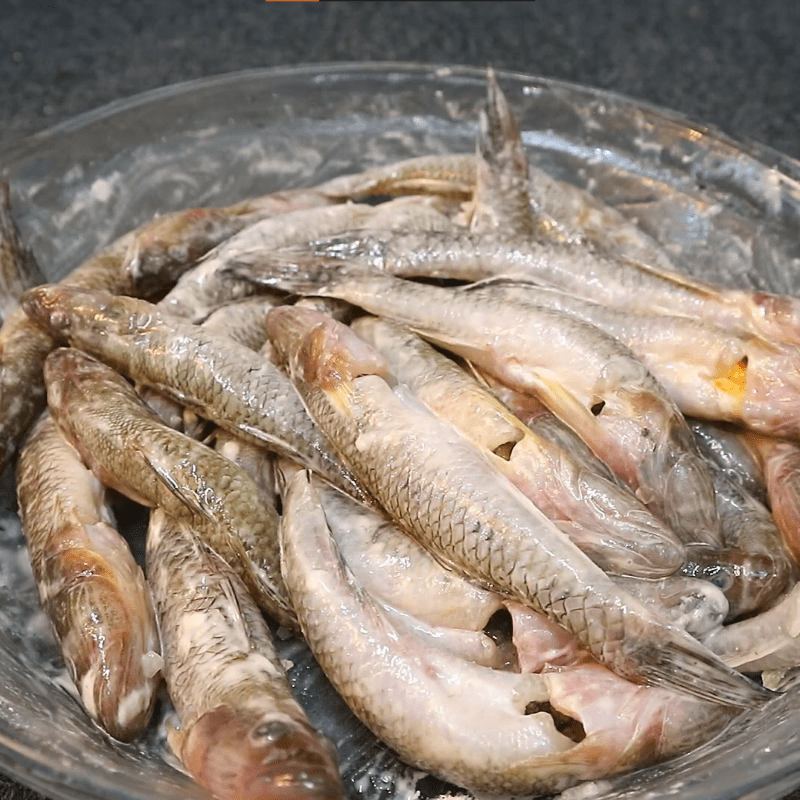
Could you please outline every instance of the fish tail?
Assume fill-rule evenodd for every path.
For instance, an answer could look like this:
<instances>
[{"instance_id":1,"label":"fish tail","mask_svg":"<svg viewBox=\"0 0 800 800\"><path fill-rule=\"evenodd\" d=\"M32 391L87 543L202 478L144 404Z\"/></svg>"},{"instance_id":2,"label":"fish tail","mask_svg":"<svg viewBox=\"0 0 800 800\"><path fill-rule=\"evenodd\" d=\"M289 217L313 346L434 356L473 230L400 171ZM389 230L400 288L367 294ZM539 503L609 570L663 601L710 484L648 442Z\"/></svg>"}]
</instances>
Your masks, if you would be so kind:
<instances>
[{"instance_id":1,"label":"fish tail","mask_svg":"<svg viewBox=\"0 0 800 800\"><path fill-rule=\"evenodd\" d=\"M362 274L366 271L364 266L356 266L338 258L333 258L296 248L286 248L269 253L249 253L241 255L229 263L223 271L225 277L245 281L258 286L272 288L293 294L308 295L330 296L331 287L337 279Z\"/></svg>"},{"instance_id":2,"label":"fish tail","mask_svg":"<svg viewBox=\"0 0 800 800\"><path fill-rule=\"evenodd\" d=\"M687 636L685 640L674 636L666 646L656 648L648 656L638 671L639 678L648 685L677 691L712 703L746 709L757 709L778 695L724 664L710 651Z\"/></svg>"},{"instance_id":3,"label":"fish tail","mask_svg":"<svg viewBox=\"0 0 800 800\"><path fill-rule=\"evenodd\" d=\"M519 128L505 96L499 85L493 67L487 69L487 106L485 112L481 113L479 118L480 126L478 144L482 157L489 163L496 162L501 155L506 157L510 154L519 161L522 170L527 171L527 161L521 144Z\"/></svg>"}]
</instances>

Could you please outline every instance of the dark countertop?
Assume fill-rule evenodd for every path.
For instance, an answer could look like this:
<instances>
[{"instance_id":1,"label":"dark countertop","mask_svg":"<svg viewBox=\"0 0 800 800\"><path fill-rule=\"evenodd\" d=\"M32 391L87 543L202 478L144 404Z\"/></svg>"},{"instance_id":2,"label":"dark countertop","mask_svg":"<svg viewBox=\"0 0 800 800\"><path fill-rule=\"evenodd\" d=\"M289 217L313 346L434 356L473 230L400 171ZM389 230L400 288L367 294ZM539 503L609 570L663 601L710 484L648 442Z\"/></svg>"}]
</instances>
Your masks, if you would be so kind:
<instances>
[{"instance_id":1,"label":"dark countertop","mask_svg":"<svg viewBox=\"0 0 800 800\"><path fill-rule=\"evenodd\" d=\"M638 0L537 0L529 2L394 2L272 3L261 0L106 0L98 4L63 1L2 0L0 35L0 150L31 133L116 99L183 80L248 68L331 61L388 60L493 66L598 86L679 111L698 122L711 123L738 139L753 139L800 159L800 47L800 5L794 0L676 0L648 4ZM0 776L0 800L36 800L41 797Z\"/></svg>"}]
</instances>

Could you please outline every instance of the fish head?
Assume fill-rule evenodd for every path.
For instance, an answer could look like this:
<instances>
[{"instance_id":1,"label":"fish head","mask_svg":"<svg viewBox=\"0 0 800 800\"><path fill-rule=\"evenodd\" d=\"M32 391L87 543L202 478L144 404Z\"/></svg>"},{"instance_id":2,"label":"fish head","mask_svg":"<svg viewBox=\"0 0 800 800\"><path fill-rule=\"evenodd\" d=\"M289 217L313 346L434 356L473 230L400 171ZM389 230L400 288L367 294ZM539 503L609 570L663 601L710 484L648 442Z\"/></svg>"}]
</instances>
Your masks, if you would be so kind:
<instances>
[{"instance_id":1,"label":"fish head","mask_svg":"<svg viewBox=\"0 0 800 800\"><path fill-rule=\"evenodd\" d=\"M343 793L333 746L305 722L276 710L263 713L233 710L226 706L220 706L205 713L192 727L184 741L181 750L181 760L197 781L223 800L341 800Z\"/></svg>"},{"instance_id":2,"label":"fish head","mask_svg":"<svg viewBox=\"0 0 800 800\"><path fill-rule=\"evenodd\" d=\"M48 393L48 402L51 407L58 408L87 391L91 391L101 383L125 381L113 369L83 352L74 348L62 347L51 351L44 363L43 371Z\"/></svg>"},{"instance_id":3,"label":"fish head","mask_svg":"<svg viewBox=\"0 0 800 800\"><path fill-rule=\"evenodd\" d=\"M37 286L25 293L20 301L23 309L31 320L58 339L71 341L78 335L87 339L93 335L106 335L110 333L123 333L142 328L150 317L151 305L133 298L118 296L103 290L92 290L55 284Z\"/></svg>"},{"instance_id":4,"label":"fish head","mask_svg":"<svg viewBox=\"0 0 800 800\"><path fill-rule=\"evenodd\" d=\"M270 310L267 319L268 334L288 366L293 379L322 390L330 396L342 396L349 391L349 387L355 379L368 375L377 375L388 381L392 380L391 371L385 359L370 345L359 337L347 326L313 309L284 306Z\"/></svg>"}]
</instances>

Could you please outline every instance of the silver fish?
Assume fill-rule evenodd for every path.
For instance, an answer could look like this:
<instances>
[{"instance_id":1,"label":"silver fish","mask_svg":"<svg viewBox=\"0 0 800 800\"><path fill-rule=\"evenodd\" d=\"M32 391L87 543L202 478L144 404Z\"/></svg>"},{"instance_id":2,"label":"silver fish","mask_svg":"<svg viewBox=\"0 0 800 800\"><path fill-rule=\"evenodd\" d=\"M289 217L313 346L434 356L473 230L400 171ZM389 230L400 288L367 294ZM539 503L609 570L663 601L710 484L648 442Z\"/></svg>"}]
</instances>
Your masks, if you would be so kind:
<instances>
[{"instance_id":1,"label":"silver fish","mask_svg":"<svg viewBox=\"0 0 800 800\"><path fill-rule=\"evenodd\" d=\"M777 348L754 335L741 335L701 320L677 316L644 314L610 308L560 291L520 281L505 281L501 279L482 282L464 290L490 294L513 303L520 300L563 312L596 326L627 345L665 388L684 414L722 421L735 422L764 433L791 435L800 432L796 409L800 403L800 379L797 374L795 353Z\"/></svg>"},{"instance_id":2,"label":"silver fish","mask_svg":"<svg viewBox=\"0 0 800 800\"><path fill-rule=\"evenodd\" d=\"M88 715L114 738L129 742L142 733L151 716L159 684L160 644L149 590L124 538L118 533L101 484L83 464L77 451L68 444L48 414L35 425L21 449L17 469L17 491L19 511L41 602L49 616L67 666Z\"/></svg>"},{"instance_id":3,"label":"silver fish","mask_svg":"<svg viewBox=\"0 0 800 800\"><path fill-rule=\"evenodd\" d=\"M325 206L338 201L314 189L299 188L294 190L280 191L242 201L224 208L193 208L167 213L153 218L133 232L128 241L120 268L121 293L150 297L163 287L172 285L183 272L207 252L246 227L264 219L297 210Z\"/></svg>"},{"instance_id":4,"label":"silver fish","mask_svg":"<svg viewBox=\"0 0 800 800\"><path fill-rule=\"evenodd\" d=\"M341 800L343 796L333 746L313 729L301 707L293 697L283 665L276 652L268 626L235 573L192 532L189 522L172 519L159 508L152 513L147 535L147 570L158 613L164 651L164 674L171 699L180 720L180 727L167 732L170 745L194 779L222 800Z\"/></svg>"},{"instance_id":5,"label":"silver fish","mask_svg":"<svg viewBox=\"0 0 800 800\"><path fill-rule=\"evenodd\" d=\"M340 555L316 492L319 485L300 472L290 484L285 499L286 512L281 530L287 580L299 612L306 639L328 677L356 714L407 762L475 792L520 795L562 789L582 779L596 778L666 757L706 739L730 718L731 711L659 690L632 686L593 662L589 668L576 668L572 677L553 669L540 675L490 668L452 650L451 629L428 628L376 602L371 593L380 580L366 578L369 590L359 581L362 571ZM589 682L596 692L586 689L592 668L606 678ZM675 717L664 714L667 703Z\"/></svg>"},{"instance_id":6,"label":"silver fish","mask_svg":"<svg viewBox=\"0 0 800 800\"><path fill-rule=\"evenodd\" d=\"M644 365L621 343L594 327L572 317L520 301L512 305L480 292L465 293L367 272L325 268L297 277L290 266L283 272L270 271L253 277L281 288L338 297L376 314L404 323L430 341L460 355L516 389L536 395L588 443L594 452L686 543L702 542L718 546L721 542L710 471L697 452L689 429L679 410Z\"/></svg>"},{"instance_id":7,"label":"silver fish","mask_svg":"<svg viewBox=\"0 0 800 800\"><path fill-rule=\"evenodd\" d=\"M559 525L605 572L650 578L667 576L681 568L685 557L684 547L674 534L648 511L634 495L591 468L577 462L564 449L537 435L523 424L491 394L452 361L405 327L372 317L361 317L351 325L357 334L379 350L390 366L392 374L435 413L452 424L465 436L483 449L487 458L517 486L549 519L568 521L573 525Z\"/></svg>"},{"instance_id":8,"label":"silver fish","mask_svg":"<svg viewBox=\"0 0 800 800\"><path fill-rule=\"evenodd\" d=\"M487 586L542 611L575 634L588 650L615 672L636 682L664 686L715 702L740 706L759 706L771 693L727 668L689 636L664 624L623 592L454 429L430 413L400 385L393 390L384 378L394 381L383 358L347 328L308 309L281 307L271 310L267 326L310 410L336 443L339 450L391 517L446 563Z\"/></svg>"},{"instance_id":9,"label":"silver fish","mask_svg":"<svg viewBox=\"0 0 800 800\"><path fill-rule=\"evenodd\" d=\"M275 251L276 262L293 262L303 270L328 258L347 259L364 267L404 277L446 278L473 281L500 276L534 281L619 310L643 314L661 314L704 319L727 330L757 335L772 344L791 349L800 342L800 301L790 296L724 288L705 284L683 274L653 269L641 262L612 257L580 241L508 236L502 233L435 232L357 233L335 239L330 245L320 240L310 251L291 248Z\"/></svg>"}]
</instances>

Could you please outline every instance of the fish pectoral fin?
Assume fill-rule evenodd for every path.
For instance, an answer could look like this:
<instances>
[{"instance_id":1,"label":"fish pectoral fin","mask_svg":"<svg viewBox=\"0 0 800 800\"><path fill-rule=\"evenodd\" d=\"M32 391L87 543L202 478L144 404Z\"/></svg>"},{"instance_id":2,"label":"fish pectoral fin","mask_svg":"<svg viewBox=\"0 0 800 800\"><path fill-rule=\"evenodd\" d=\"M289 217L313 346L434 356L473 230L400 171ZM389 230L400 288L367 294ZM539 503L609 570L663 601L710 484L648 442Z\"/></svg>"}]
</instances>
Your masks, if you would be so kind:
<instances>
[{"instance_id":1,"label":"fish pectoral fin","mask_svg":"<svg viewBox=\"0 0 800 800\"><path fill-rule=\"evenodd\" d=\"M242 433L251 438L255 439L265 447L278 453L292 460L302 463L306 462L299 450L295 448L285 441L258 428L242 423L236 426Z\"/></svg>"},{"instance_id":2,"label":"fish pectoral fin","mask_svg":"<svg viewBox=\"0 0 800 800\"><path fill-rule=\"evenodd\" d=\"M197 495L175 478L172 472L166 467L140 450L139 454L161 483L193 513L213 521L217 520L215 516L200 500Z\"/></svg>"},{"instance_id":3,"label":"fish pectoral fin","mask_svg":"<svg viewBox=\"0 0 800 800\"><path fill-rule=\"evenodd\" d=\"M595 428L596 408L602 410L602 403L595 404L589 409L569 391L554 377L545 370L536 370L528 376L535 393L544 405L548 407L554 414L585 440L588 433Z\"/></svg>"}]
</instances>

